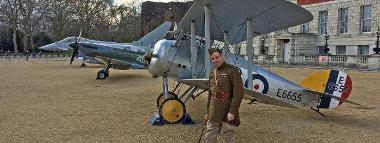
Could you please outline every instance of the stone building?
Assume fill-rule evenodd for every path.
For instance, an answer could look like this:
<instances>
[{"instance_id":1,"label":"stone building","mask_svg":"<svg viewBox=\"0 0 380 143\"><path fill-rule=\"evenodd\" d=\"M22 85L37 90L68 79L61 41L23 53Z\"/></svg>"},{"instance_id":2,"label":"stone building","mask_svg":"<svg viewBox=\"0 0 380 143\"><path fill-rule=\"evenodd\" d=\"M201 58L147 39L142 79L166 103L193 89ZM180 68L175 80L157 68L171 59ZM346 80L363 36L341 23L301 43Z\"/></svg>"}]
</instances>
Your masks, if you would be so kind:
<instances>
[{"instance_id":1,"label":"stone building","mask_svg":"<svg viewBox=\"0 0 380 143\"><path fill-rule=\"evenodd\" d=\"M161 24L166 21L172 21L179 22L186 13L193 3L191 2L168 2L170 3L154 2L148 1L143 3L142 2L141 21L141 36L145 35L146 34L153 30Z\"/></svg>"},{"instance_id":2,"label":"stone building","mask_svg":"<svg viewBox=\"0 0 380 143\"><path fill-rule=\"evenodd\" d=\"M376 33L380 24L380 0L296 0L292 0L292 1L301 5L312 13L314 20L308 23L279 31L267 34L254 38L254 49L255 55L260 55L260 49L265 48L267 54L273 56L275 61L284 62L289 62L289 60L297 60L296 57L307 55L317 55L324 54L323 49L326 43L325 38L327 33L328 37L328 48L330 49L329 54L334 55L347 55L352 56L365 55L369 55L373 53L373 49L376 45ZM244 56L246 50L242 46L241 52Z\"/></svg>"}]
</instances>

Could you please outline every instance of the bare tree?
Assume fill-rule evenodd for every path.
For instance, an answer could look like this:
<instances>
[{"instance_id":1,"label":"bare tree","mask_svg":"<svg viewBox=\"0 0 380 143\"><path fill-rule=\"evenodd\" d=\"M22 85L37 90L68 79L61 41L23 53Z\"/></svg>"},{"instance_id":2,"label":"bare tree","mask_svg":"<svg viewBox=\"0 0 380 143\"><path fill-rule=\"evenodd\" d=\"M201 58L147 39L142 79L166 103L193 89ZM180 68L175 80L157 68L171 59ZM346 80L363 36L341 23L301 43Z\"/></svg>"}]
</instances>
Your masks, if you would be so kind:
<instances>
[{"instance_id":1,"label":"bare tree","mask_svg":"<svg viewBox=\"0 0 380 143\"><path fill-rule=\"evenodd\" d=\"M24 38L24 51L28 50L28 47L33 50L33 53L35 50L33 38L34 33L38 32L43 28L39 27L44 24L43 23L45 16L48 12L50 10L51 4L49 0L20 0L19 15L20 19L19 26Z\"/></svg>"},{"instance_id":2,"label":"bare tree","mask_svg":"<svg viewBox=\"0 0 380 143\"><path fill-rule=\"evenodd\" d=\"M18 9L20 2L20 0L4 0L0 1L0 10L5 16L5 20L12 28L13 34L13 38L14 52L17 53L18 53L17 35L18 23Z\"/></svg>"}]
</instances>

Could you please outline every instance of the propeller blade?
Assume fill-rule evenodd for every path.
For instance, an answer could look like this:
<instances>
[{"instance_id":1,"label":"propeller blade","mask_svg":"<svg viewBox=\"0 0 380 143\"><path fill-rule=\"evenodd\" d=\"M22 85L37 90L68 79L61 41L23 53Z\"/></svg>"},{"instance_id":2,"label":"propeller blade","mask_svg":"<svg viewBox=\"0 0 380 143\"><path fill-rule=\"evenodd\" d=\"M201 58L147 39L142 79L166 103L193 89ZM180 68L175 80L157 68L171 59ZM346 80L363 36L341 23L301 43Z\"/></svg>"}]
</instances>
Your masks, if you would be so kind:
<instances>
[{"instance_id":1,"label":"propeller blade","mask_svg":"<svg viewBox=\"0 0 380 143\"><path fill-rule=\"evenodd\" d=\"M77 56L78 56L78 52L79 48L78 45L79 47L78 43L72 43L68 45L73 48L73 52L71 57L70 64L71 65L76 55Z\"/></svg>"},{"instance_id":2,"label":"propeller blade","mask_svg":"<svg viewBox=\"0 0 380 143\"><path fill-rule=\"evenodd\" d=\"M80 30L78 41L79 42L82 35L82 27Z\"/></svg>"},{"instance_id":3,"label":"propeller blade","mask_svg":"<svg viewBox=\"0 0 380 143\"><path fill-rule=\"evenodd\" d=\"M154 52L151 51L149 51L145 53L144 56L144 62L146 65L150 65L152 57L152 53Z\"/></svg>"},{"instance_id":4,"label":"propeller blade","mask_svg":"<svg viewBox=\"0 0 380 143\"><path fill-rule=\"evenodd\" d=\"M178 28L177 22L174 22L174 27L173 31L175 31L176 32Z\"/></svg>"}]
</instances>

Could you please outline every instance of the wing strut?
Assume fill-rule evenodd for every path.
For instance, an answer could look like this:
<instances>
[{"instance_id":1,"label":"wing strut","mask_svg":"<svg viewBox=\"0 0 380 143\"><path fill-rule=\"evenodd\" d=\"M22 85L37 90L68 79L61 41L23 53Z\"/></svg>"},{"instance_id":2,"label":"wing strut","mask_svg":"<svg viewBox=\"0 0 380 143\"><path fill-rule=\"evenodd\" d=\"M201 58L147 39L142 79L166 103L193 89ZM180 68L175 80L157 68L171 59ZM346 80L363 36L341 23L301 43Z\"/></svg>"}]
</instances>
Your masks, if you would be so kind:
<instances>
[{"instance_id":1,"label":"wing strut","mask_svg":"<svg viewBox=\"0 0 380 143\"><path fill-rule=\"evenodd\" d=\"M252 21L251 19L247 19L247 44L246 48L248 56L248 63L247 68L248 70L247 75L248 73L248 78L247 80L248 86L247 88L251 90L253 89L253 84L252 86L253 80L252 74L253 68L253 47L252 43L253 39L252 32Z\"/></svg>"},{"instance_id":2,"label":"wing strut","mask_svg":"<svg viewBox=\"0 0 380 143\"><path fill-rule=\"evenodd\" d=\"M197 58L198 54L197 55L197 51L198 53L196 43L195 28L195 22L193 19L191 22L191 60L192 74L192 78L196 78L196 70L195 66L196 68Z\"/></svg>"},{"instance_id":3,"label":"wing strut","mask_svg":"<svg viewBox=\"0 0 380 143\"><path fill-rule=\"evenodd\" d=\"M211 47L211 14L210 9L208 5L206 5L204 6L205 16L205 43L206 47L205 54L205 61L204 59L205 65L205 70L207 74L209 72L211 68L210 62L210 56L208 52L207 52ZM208 74L205 75L208 76Z\"/></svg>"}]
</instances>

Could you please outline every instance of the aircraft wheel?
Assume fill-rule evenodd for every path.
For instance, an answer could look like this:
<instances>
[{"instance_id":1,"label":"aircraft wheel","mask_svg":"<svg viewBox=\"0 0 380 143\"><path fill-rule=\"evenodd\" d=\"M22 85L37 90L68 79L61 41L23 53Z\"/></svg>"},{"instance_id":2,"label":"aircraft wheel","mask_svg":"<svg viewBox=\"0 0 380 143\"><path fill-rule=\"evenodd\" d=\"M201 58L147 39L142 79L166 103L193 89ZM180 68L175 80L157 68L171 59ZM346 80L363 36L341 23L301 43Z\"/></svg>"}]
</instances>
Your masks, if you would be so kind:
<instances>
[{"instance_id":1,"label":"aircraft wheel","mask_svg":"<svg viewBox=\"0 0 380 143\"><path fill-rule=\"evenodd\" d=\"M104 70L100 70L97 74L97 79L102 80L106 79L109 75L109 72L108 72Z\"/></svg>"},{"instance_id":2,"label":"aircraft wheel","mask_svg":"<svg viewBox=\"0 0 380 143\"><path fill-rule=\"evenodd\" d=\"M160 108L161 103L164 101L164 97L162 92L157 98L156 102L157 106L157 108ZM169 98L178 98L178 95L173 92L169 91Z\"/></svg>"},{"instance_id":3,"label":"aircraft wheel","mask_svg":"<svg viewBox=\"0 0 380 143\"><path fill-rule=\"evenodd\" d=\"M177 123L181 121L184 117L186 112L186 109L184 103L180 100L176 98L170 98L165 100L164 100L162 104L159 109L159 114L163 121L169 124Z\"/></svg>"}]
</instances>

